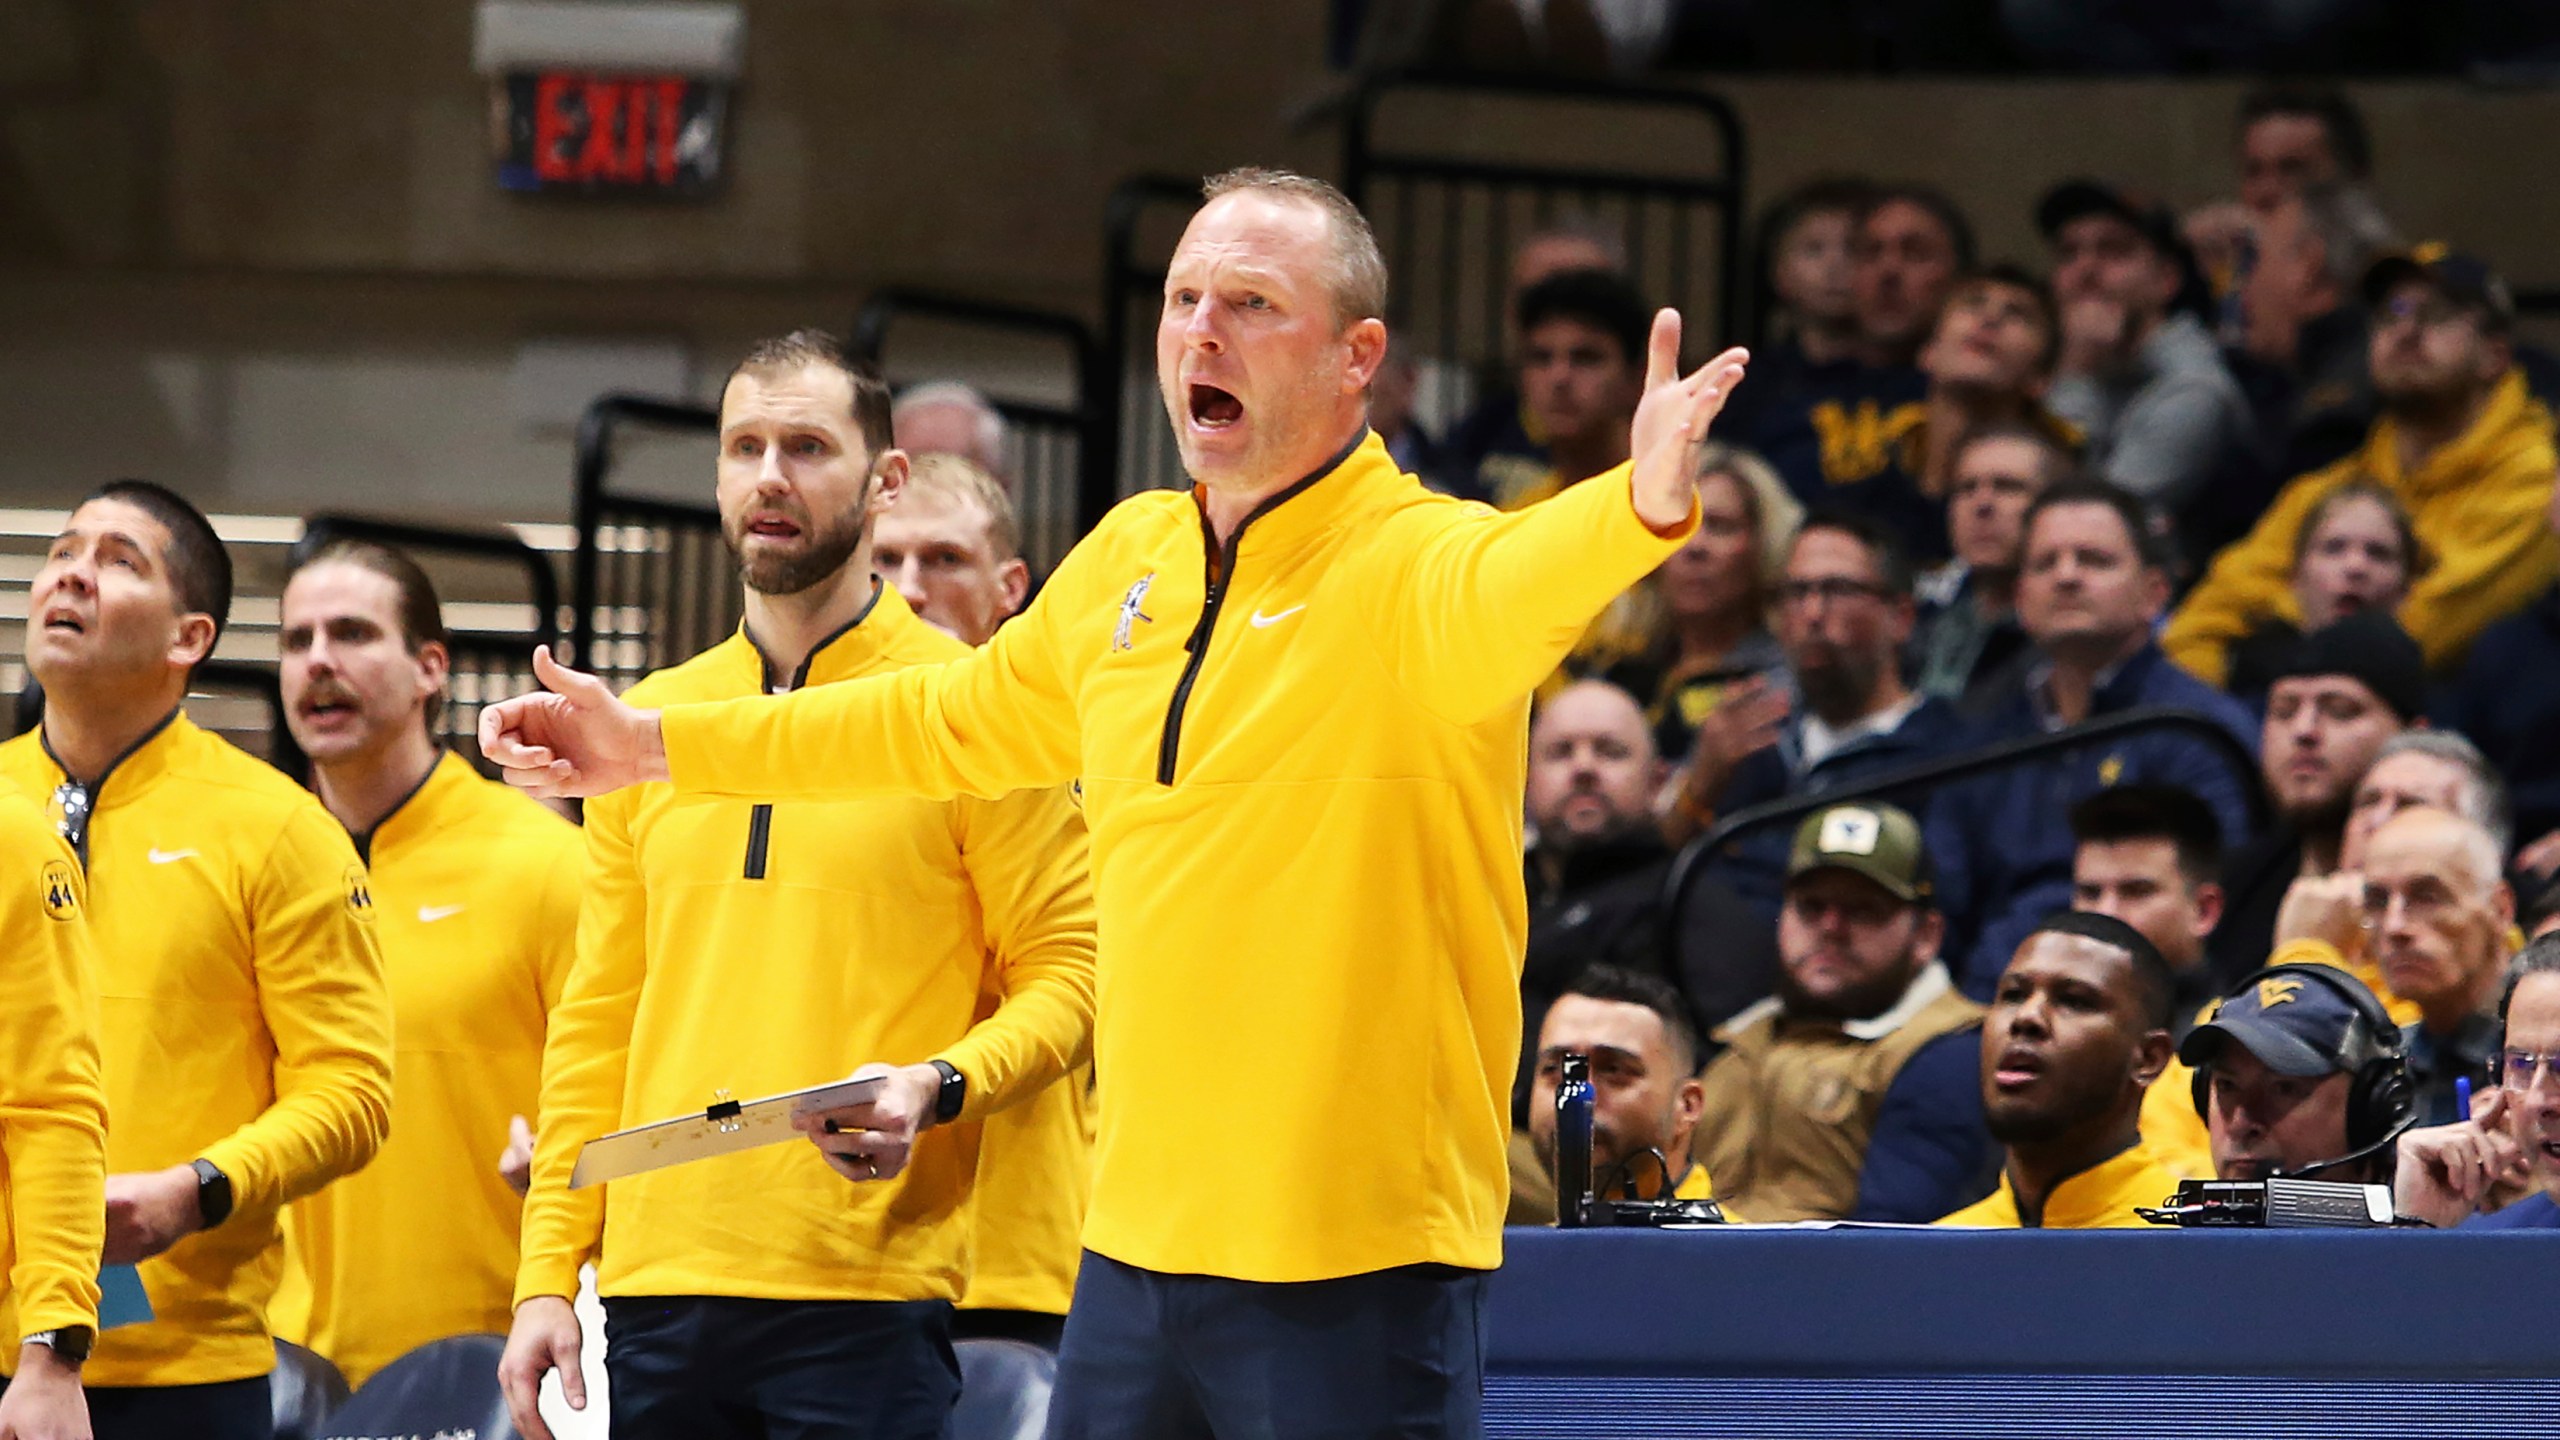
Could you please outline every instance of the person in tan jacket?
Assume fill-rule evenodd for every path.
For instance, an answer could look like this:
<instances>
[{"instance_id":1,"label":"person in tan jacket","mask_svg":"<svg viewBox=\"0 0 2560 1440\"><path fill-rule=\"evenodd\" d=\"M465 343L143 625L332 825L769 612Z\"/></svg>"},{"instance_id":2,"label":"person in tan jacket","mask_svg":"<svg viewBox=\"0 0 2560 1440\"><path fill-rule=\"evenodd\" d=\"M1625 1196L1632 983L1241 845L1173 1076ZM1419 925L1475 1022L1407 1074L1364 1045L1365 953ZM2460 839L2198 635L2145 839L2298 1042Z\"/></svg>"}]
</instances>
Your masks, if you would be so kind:
<instances>
[{"instance_id":1,"label":"person in tan jacket","mask_svg":"<svg viewBox=\"0 0 2560 1440\"><path fill-rule=\"evenodd\" d=\"M1742 1012L1716 1032L1724 1050L1704 1073L1704 1103L1692 1148L1730 1210L1760 1222L1837 1218L1932 1219L1989 1191L1994 1159L1975 1077L1981 1007L1957 992L1937 954L1942 932L1918 822L1892 805L1844 802L1808 816L1794 837L1779 922L1780 974L1777 994Z\"/></svg>"},{"instance_id":2,"label":"person in tan jacket","mask_svg":"<svg viewBox=\"0 0 2560 1440\"><path fill-rule=\"evenodd\" d=\"M2528 603L2560 575L2560 544L2544 519L2560 466L2551 413L2530 395L2512 357L2513 302L2503 281L2477 260L2426 246L2379 262L2367 273L2363 293L2375 312L2369 362L2383 414L2355 455L2291 481L2248 536L2222 553L2171 619L2162 644L2173 661L2216 685L2227 677L2232 643L2268 619L2300 624L2289 582L2298 531L2326 495L2350 482L2371 482L2392 493L2407 507L2432 566L2410 585L2396 615L2438 673L2457 661L2480 630Z\"/></svg>"}]
</instances>

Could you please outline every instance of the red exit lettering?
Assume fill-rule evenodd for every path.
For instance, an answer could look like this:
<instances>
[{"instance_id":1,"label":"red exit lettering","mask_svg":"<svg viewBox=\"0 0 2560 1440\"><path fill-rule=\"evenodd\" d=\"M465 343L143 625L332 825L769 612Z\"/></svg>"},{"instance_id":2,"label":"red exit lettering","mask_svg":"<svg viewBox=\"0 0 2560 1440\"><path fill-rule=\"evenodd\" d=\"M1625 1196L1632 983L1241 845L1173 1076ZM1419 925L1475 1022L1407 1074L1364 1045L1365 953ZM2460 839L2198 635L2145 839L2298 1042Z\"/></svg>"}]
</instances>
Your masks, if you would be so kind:
<instances>
[{"instance_id":1,"label":"red exit lettering","mask_svg":"<svg viewBox=\"0 0 2560 1440\"><path fill-rule=\"evenodd\" d=\"M534 88L533 161L536 177L546 184L595 185L672 185L677 180L686 81L680 77L620 77L561 73L541 75Z\"/></svg>"}]
</instances>

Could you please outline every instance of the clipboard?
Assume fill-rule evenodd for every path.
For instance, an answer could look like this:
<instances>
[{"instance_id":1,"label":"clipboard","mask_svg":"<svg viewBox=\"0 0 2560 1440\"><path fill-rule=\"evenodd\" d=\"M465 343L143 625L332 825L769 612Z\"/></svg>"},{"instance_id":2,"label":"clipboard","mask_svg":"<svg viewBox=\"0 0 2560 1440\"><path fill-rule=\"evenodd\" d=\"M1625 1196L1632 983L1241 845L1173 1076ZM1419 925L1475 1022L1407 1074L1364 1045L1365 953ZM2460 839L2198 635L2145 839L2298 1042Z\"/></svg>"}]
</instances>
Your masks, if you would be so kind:
<instances>
[{"instance_id":1,"label":"clipboard","mask_svg":"<svg viewBox=\"0 0 2560 1440\"><path fill-rule=\"evenodd\" d=\"M569 1185L578 1189L640 1173L801 1138L790 1122L795 1114L841 1108L870 1101L884 1085L882 1076L842 1080L744 1102L722 1099L702 1111L603 1135L582 1145Z\"/></svg>"}]
</instances>

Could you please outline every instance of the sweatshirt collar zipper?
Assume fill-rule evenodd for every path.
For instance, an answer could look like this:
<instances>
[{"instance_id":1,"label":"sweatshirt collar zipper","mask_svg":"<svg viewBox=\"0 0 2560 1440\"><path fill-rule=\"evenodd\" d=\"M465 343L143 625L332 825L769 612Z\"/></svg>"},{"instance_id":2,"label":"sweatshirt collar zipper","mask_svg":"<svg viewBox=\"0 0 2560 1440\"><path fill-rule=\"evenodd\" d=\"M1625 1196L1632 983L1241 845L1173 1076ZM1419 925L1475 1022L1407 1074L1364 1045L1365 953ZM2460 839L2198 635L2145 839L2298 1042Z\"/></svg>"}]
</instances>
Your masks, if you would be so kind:
<instances>
[{"instance_id":1,"label":"sweatshirt collar zipper","mask_svg":"<svg viewBox=\"0 0 2560 1440\"><path fill-rule=\"evenodd\" d=\"M1346 447L1306 477L1261 502L1240 522L1223 548L1217 542L1204 505L1199 511L1204 557L1205 588L1202 612L1184 644L1187 657L1168 706L1160 741L1157 783L1171 787L1177 771L1182 722L1194 684L1203 665L1219 611L1234 585L1235 571L1243 539L1251 524L1331 475L1356 451L1368 434L1365 426Z\"/></svg>"}]
</instances>

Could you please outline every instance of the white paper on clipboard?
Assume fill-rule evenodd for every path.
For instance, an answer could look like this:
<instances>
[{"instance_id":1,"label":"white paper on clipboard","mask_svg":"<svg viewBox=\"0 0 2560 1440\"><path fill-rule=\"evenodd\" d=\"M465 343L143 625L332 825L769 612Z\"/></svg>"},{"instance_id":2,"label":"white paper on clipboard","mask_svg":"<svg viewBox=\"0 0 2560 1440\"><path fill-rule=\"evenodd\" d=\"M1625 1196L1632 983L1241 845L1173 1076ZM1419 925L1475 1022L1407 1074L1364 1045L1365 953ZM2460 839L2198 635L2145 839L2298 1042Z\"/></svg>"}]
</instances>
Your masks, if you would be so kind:
<instances>
[{"instance_id":1,"label":"white paper on clipboard","mask_svg":"<svg viewBox=\"0 0 2560 1440\"><path fill-rule=\"evenodd\" d=\"M795 1113L836 1109L872 1100L885 1082L877 1076L856 1080L842 1080L745 1102L721 1101L697 1113L618 1131L584 1143L573 1171L569 1188L577 1189L647 1171L801 1138L790 1122Z\"/></svg>"}]
</instances>

